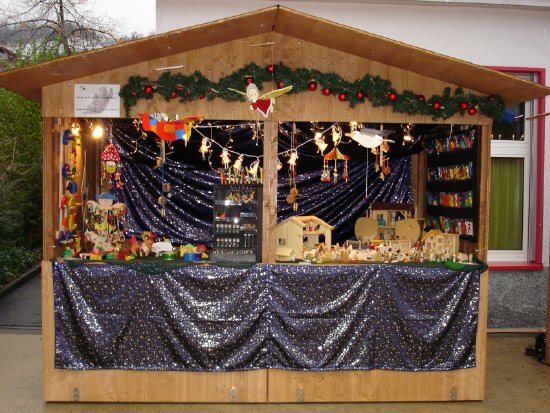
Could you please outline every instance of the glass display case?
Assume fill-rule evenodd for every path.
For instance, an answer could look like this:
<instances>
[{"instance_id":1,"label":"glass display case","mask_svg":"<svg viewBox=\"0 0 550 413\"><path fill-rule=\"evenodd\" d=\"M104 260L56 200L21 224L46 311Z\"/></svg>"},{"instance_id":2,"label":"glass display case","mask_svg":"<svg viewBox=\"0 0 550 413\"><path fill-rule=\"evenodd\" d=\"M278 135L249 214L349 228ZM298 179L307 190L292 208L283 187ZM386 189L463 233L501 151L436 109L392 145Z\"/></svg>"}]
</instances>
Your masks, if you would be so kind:
<instances>
[{"instance_id":1,"label":"glass display case","mask_svg":"<svg viewBox=\"0 0 550 413\"><path fill-rule=\"evenodd\" d=\"M217 261L232 261L255 262L261 261L261 256L262 190L262 186L258 184L232 184L228 185L218 185L214 187L213 228L213 248L210 260Z\"/></svg>"}]
</instances>

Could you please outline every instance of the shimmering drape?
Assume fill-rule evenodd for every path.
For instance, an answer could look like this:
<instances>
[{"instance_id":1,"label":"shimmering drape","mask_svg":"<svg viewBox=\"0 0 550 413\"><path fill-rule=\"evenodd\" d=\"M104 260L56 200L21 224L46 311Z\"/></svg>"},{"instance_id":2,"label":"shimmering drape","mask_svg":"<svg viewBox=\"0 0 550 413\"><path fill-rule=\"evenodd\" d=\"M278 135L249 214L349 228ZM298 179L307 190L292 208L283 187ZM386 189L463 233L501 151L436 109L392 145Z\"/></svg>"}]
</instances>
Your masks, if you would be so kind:
<instances>
[{"instance_id":1,"label":"shimmering drape","mask_svg":"<svg viewBox=\"0 0 550 413\"><path fill-rule=\"evenodd\" d=\"M160 235L169 236L175 244L190 243L212 245L212 223L213 187L218 181L218 173L209 167L208 160L203 160L198 150L200 137L195 131L186 147L182 141L172 143L164 170L164 177L172 186L172 196L166 206L167 216L162 219L157 201L161 194L162 169L155 167L159 149L153 135L146 139L137 140L141 135L131 123L119 121L114 123L112 130L113 140L121 155L123 167L122 178L125 184L119 194L120 200L128 206L127 235L139 235L146 230L151 230ZM382 181L372 167L373 157L370 153L369 186L369 198L365 200L365 176L368 151L354 142L340 145L342 152L350 156L349 167L349 180L346 184L341 178L335 185L320 181L323 164L322 158L313 142L309 142L298 149L299 159L296 178L299 195L297 202L300 208L295 212L286 200L289 190L289 180L286 163L288 156L280 155L280 159L285 165L278 175L278 201L277 220L281 221L293 215L316 215L335 227L332 236L333 242L342 242L354 236L355 221L365 213L372 201L395 202L412 202L411 171L411 158L402 152L391 156L392 173ZM234 151L255 156L262 155L262 143L252 139L253 131L249 128L236 125L232 130L212 129L212 138L221 144L228 144ZM282 123L279 129L279 153L283 153L289 149L291 123ZM297 144L304 143L312 136L308 123L298 125ZM213 144L210 160L213 168L220 168L220 148ZM246 166L256 158L247 157L244 162ZM206 136L211 137L209 130L201 130Z\"/></svg>"},{"instance_id":2,"label":"shimmering drape","mask_svg":"<svg viewBox=\"0 0 550 413\"><path fill-rule=\"evenodd\" d=\"M230 371L266 368L321 371L329 370L380 369L420 371L448 370L475 366L475 344L479 299L479 270L457 271L434 266L392 265L319 266L259 264L239 267L193 266L157 261L111 264L58 262L53 263L56 340L55 367L70 369L102 369L106 368L148 370Z\"/></svg>"}]
</instances>

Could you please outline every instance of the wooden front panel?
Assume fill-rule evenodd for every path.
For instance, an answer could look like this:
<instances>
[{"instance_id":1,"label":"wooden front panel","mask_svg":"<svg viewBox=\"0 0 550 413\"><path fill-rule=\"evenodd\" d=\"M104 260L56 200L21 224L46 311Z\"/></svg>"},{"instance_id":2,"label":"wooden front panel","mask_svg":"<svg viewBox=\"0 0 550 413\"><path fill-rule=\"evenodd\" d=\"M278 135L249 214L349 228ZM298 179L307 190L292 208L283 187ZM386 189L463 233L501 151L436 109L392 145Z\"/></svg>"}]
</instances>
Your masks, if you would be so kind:
<instances>
[{"instance_id":1,"label":"wooden front panel","mask_svg":"<svg viewBox=\"0 0 550 413\"><path fill-rule=\"evenodd\" d=\"M160 402L238 402L242 403L321 402L416 401L483 400L485 392L488 272L482 273L480 294L479 325L476 340L476 368L439 372L403 372L378 370L366 371L302 372L278 370L261 370L242 372L214 373L136 371L126 370L106 370L82 371L54 369L55 340L52 265L49 261L42 261L42 298L43 348L43 388L45 401Z\"/></svg>"},{"instance_id":2,"label":"wooden front panel","mask_svg":"<svg viewBox=\"0 0 550 413\"><path fill-rule=\"evenodd\" d=\"M262 403L267 401L267 371L261 370L238 372L210 373L196 372L116 370L97 370L83 371L59 369L54 369L55 338L52 264L48 261L42 261L42 323L43 345L43 393L45 401L157 402L219 402Z\"/></svg>"},{"instance_id":3,"label":"wooden front panel","mask_svg":"<svg viewBox=\"0 0 550 413\"><path fill-rule=\"evenodd\" d=\"M479 320L476 338L476 367L442 372L406 372L377 370L359 371L308 372L298 371L268 370L268 386L269 402L279 403L284 402L372 402L395 401L440 401L463 400L484 400L485 394L486 350L488 286L488 271L481 275Z\"/></svg>"}]
</instances>

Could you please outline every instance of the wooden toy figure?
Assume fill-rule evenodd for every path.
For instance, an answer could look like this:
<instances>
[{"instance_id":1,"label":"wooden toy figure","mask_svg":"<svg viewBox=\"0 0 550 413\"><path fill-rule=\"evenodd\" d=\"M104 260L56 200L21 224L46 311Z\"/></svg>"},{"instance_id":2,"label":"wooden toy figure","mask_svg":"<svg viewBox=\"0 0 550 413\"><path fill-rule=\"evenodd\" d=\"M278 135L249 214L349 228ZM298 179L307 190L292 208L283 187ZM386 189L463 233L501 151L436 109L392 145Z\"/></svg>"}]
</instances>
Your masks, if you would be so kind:
<instances>
[{"instance_id":1,"label":"wooden toy figure","mask_svg":"<svg viewBox=\"0 0 550 413\"><path fill-rule=\"evenodd\" d=\"M267 118L270 112L273 112L273 106L275 102L275 98L287 93L292 90L292 86L289 86L271 91L261 95L257 86L253 83L249 83L245 92L230 88L228 89L247 97L247 100L251 102L250 109L252 110L256 110L266 118Z\"/></svg>"}]
</instances>

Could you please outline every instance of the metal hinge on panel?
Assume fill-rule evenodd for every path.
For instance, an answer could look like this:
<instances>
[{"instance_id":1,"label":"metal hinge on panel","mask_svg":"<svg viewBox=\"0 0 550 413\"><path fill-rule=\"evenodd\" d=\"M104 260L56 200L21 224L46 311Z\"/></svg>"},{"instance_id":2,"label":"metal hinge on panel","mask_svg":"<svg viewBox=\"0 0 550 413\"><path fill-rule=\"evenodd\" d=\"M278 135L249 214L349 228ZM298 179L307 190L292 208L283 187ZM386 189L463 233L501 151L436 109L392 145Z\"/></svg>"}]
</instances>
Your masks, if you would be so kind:
<instances>
[{"instance_id":1,"label":"metal hinge on panel","mask_svg":"<svg viewBox=\"0 0 550 413\"><path fill-rule=\"evenodd\" d=\"M230 390L230 400L231 402L235 402L237 399L237 389L234 385Z\"/></svg>"},{"instance_id":2,"label":"metal hinge on panel","mask_svg":"<svg viewBox=\"0 0 550 413\"><path fill-rule=\"evenodd\" d=\"M79 387L73 387L72 394L72 400L75 401L80 401L80 392Z\"/></svg>"},{"instance_id":3,"label":"metal hinge on panel","mask_svg":"<svg viewBox=\"0 0 550 413\"><path fill-rule=\"evenodd\" d=\"M451 394L450 398L452 401L456 401L458 396L457 395L458 391L456 386L453 386L451 390Z\"/></svg>"},{"instance_id":4,"label":"metal hinge on panel","mask_svg":"<svg viewBox=\"0 0 550 413\"><path fill-rule=\"evenodd\" d=\"M305 396L303 387L299 387L296 394L297 396L297 401L300 402L304 402Z\"/></svg>"}]
</instances>

